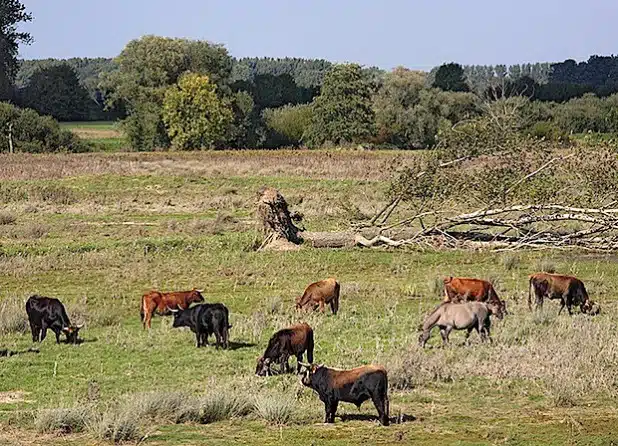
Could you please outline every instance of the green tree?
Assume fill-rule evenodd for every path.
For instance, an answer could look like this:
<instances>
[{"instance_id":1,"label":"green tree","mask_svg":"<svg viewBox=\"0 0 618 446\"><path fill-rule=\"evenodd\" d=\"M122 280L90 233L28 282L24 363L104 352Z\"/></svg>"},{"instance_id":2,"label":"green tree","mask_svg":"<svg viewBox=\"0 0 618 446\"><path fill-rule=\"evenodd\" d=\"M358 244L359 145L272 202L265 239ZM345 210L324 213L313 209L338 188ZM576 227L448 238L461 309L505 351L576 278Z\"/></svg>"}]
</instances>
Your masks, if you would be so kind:
<instances>
[{"instance_id":1,"label":"green tree","mask_svg":"<svg viewBox=\"0 0 618 446\"><path fill-rule=\"evenodd\" d=\"M316 97L312 104L312 116L311 123L307 131L307 143L313 145L322 145L327 142L338 144L366 142L372 135L374 116L371 98L372 94L371 83L359 64L342 64L334 66L325 76L320 96Z\"/></svg>"},{"instance_id":2,"label":"green tree","mask_svg":"<svg viewBox=\"0 0 618 446\"><path fill-rule=\"evenodd\" d=\"M173 147L177 149L188 149L211 148L223 140L233 120L233 115L229 106L221 101L216 93L217 86L210 82L208 76L191 73L182 76L177 85L168 89L165 94L163 110L163 118Z\"/></svg>"},{"instance_id":3,"label":"green tree","mask_svg":"<svg viewBox=\"0 0 618 446\"><path fill-rule=\"evenodd\" d=\"M267 109L263 111L264 120L270 132L267 145L271 147L290 146L300 146L304 135L310 124L312 111L311 106L307 104L299 104L297 105L288 105L274 109Z\"/></svg>"},{"instance_id":4,"label":"green tree","mask_svg":"<svg viewBox=\"0 0 618 446\"><path fill-rule=\"evenodd\" d=\"M136 150L151 150L157 147L170 145L163 119L162 110L165 94L168 88L176 84L183 73L190 72L207 75L212 83L217 85L222 96L231 93L227 84L232 70L232 60L225 48L207 42L149 36L130 42L116 60L118 69L106 75L102 83L103 89L108 92L107 99L109 105L125 104L128 116L123 124L131 144Z\"/></svg>"},{"instance_id":5,"label":"green tree","mask_svg":"<svg viewBox=\"0 0 618 446\"><path fill-rule=\"evenodd\" d=\"M382 87L374 97L374 106L376 118L376 126L377 142L382 144L386 143L401 148L421 148L430 147L435 144L438 131L441 121L447 121L451 124L479 113L478 112L475 96L469 93L447 92L432 88L425 88L425 74L399 67L386 75Z\"/></svg>"},{"instance_id":6,"label":"green tree","mask_svg":"<svg viewBox=\"0 0 618 446\"><path fill-rule=\"evenodd\" d=\"M17 57L19 44L27 44L31 43L32 39L29 33L17 31L17 25L24 22L28 22L32 20L32 15L26 12L25 6L18 0L0 0L0 100L5 100L11 97L12 84L16 75L18 67Z\"/></svg>"},{"instance_id":7,"label":"green tree","mask_svg":"<svg viewBox=\"0 0 618 446\"><path fill-rule=\"evenodd\" d=\"M469 90L462 66L456 63L449 63L442 65L437 69L433 86L442 90L447 91L465 92Z\"/></svg>"},{"instance_id":8,"label":"green tree","mask_svg":"<svg viewBox=\"0 0 618 446\"><path fill-rule=\"evenodd\" d=\"M31 77L27 85L22 92L20 101L23 106L33 109L44 115L49 115L61 121L78 121L88 119L90 109L96 105L89 95L87 91L80 83L74 70L66 63L60 63L36 71Z\"/></svg>"}]
</instances>

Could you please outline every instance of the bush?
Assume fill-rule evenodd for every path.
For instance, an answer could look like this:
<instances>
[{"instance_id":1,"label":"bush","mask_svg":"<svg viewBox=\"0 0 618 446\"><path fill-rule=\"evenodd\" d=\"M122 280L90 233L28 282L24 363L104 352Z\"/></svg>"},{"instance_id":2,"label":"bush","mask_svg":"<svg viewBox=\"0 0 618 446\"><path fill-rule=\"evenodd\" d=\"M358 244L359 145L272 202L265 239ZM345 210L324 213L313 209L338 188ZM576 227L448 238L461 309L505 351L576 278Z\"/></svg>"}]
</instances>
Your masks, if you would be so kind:
<instances>
[{"instance_id":1,"label":"bush","mask_svg":"<svg viewBox=\"0 0 618 446\"><path fill-rule=\"evenodd\" d=\"M0 334L4 335L14 333L26 333L29 328L25 312L25 305L23 301L15 297L9 297L0 302Z\"/></svg>"},{"instance_id":2,"label":"bush","mask_svg":"<svg viewBox=\"0 0 618 446\"><path fill-rule=\"evenodd\" d=\"M0 213L0 225L7 225L12 224L16 221L16 217L12 214L8 212L3 211L1 212Z\"/></svg>"},{"instance_id":3,"label":"bush","mask_svg":"<svg viewBox=\"0 0 618 446\"><path fill-rule=\"evenodd\" d=\"M16 152L28 152L37 153L66 151L71 152L85 152L90 150L90 146L68 130L62 129L54 119L48 116L42 116L30 109L21 109L7 103L0 103L0 145L0 152L9 152L9 146L8 139L5 135L10 124L12 124L13 145Z\"/></svg>"},{"instance_id":4,"label":"bush","mask_svg":"<svg viewBox=\"0 0 618 446\"><path fill-rule=\"evenodd\" d=\"M96 438L113 442L118 443L137 440L142 438L141 427L138 418L132 413L128 411L114 412L106 413L88 426L89 430Z\"/></svg>"},{"instance_id":5,"label":"bush","mask_svg":"<svg viewBox=\"0 0 618 446\"><path fill-rule=\"evenodd\" d=\"M294 400L289 396L281 394L270 394L269 394L256 397L254 405L256 414L267 422L280 425L285 424L292 418L294 412L295 404Z\"/></svg>"},{"instance_id":6,"label":"bush","mask_svg":"<svg viewBox=\"0 0 618 446\"><path fill-rule=\"evenodd\" d=\"M88 425L92 422L93 414L88 408L82 407L66 408L45 409L38 412L35 421L35 427L38 432L45 433L56 433L65 434L76 433L84 431Z\"/></svg>"},{"instance_id":7,"label":"bush","mask_svg":"<svg viewBox=\"0 0 618 446\"><path fill-rule=\"evenodd\" d=\"M311 106L306 104L299 105L288 105L274 109L265 109L262 114L265 122L269 131L268 139L265 145L269 147L292 146L300 146L303 136L311 121L312 111Z\"/></svg>"}]
</instances>

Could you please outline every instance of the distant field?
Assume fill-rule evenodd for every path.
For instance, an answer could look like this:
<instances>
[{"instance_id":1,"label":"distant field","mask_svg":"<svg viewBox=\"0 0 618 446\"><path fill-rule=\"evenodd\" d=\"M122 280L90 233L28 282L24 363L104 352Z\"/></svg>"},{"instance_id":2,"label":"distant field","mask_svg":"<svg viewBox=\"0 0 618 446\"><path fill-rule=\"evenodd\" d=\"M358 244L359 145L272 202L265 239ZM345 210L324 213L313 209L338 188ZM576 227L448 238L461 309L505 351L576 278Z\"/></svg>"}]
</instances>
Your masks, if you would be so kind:
<instances>
[{"instance_id":1,"label":"distant field","mask_svg":"<svg viewBox=\"0 0 618 446\"><path fill-rule=\"evenodd\" d=\"M371 249L304 249L291 252L253 252L256 191L263 185L276 186L303 217L308 231L333 231L347 228L360 215L372 215L386 202L390 166L404 164L419 153L388 151L222 151L187 153L126 153L67 155L0 155L0 350L24 351L33 346L25 326L24 300L35 293L62 298L74 322L86 322L81 346L56 345L50 333L39 351L0 358L0 444L57 445L109 444L96 438L104 421L97 418L79 432L64 436L44 431L50 424L38 410L48 408L86 408L116 426L138 414L140 444L157 445L354 445L358 444L477 445L608 445L617 442L618 336L616 332L618 269L616 256L557 251L509 253ZM323 404L292 375L261 378L254 376L255 362L275 330L304 319L316 330L316 362L346 368L378 361L389 369L391 416L396 423L387 428L376 425L374 407L368 401L358 411L352 404L340 403L335 425L323 425ZM511 314L492 326L493 344L481 344L473 333L471 346L462 346L463 333L452 333L452 347L440 348L439 333L434 331L428 350L417 347L418 325L441 298L440 280L446 275L476 276L493 280L501 297L507 300ZM154 318L152 331L144 332L139 319L140 294L150 289L186 289L203 288L207 302L225 302L231 313L233 350L217 351L212 347L196 349L191 331L171 329L171 318ZM526 306L528 274L545 266L580 276L604 311L597 317L557 315L557 302L548 302L543 314L531 315ZM292 303L308 283L330 276L338 278L343 286L339 315L297 315ZM209 419L202 415L217 403L237 401L247 402L249 409ZM200 421L180 419L174 401L189 402L204 398ZM88 123L96 131L116 131L106 123ZM77 132L82 126L66 125Z\"/></svg>"},{"instance_id":2,"label":"distant field","mask_svg":"<svg viewBox=\"0 0 618 446\"><path fill-rule=\"evenodd\" d=\"M93 143L98 150L108 152L114 152L119 151L127 147L127 144L123 134L119 129L117 123L104 121L96 121L92 122L62 122L61 126L70 130L81 138Z\"/></svg>"}]
</instances>

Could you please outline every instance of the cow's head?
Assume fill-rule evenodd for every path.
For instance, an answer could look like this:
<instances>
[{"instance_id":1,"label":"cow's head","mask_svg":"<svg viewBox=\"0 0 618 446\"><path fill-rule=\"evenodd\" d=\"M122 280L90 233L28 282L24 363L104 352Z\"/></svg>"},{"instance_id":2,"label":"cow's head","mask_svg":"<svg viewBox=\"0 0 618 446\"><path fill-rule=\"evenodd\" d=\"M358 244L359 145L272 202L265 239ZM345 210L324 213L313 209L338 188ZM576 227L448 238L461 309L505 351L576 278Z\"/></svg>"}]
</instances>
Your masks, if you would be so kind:
<instances>
[{"instance_id":1,"label":"cow's head","mask_svg":"<svg viewBox=\"0 0 618 446\"><path fill-rule=\"evenodd\" d=\"M311 364L300 363L301 367L301 383L305 386L312 388L316 388L316 373L321 369L325 366L322 364L319 365Z\"/></svg>"},{"instance_id":2,"label":"cow's head","mask_svg":"<svg viewBox=\"0 0 618 446\"><path fill-rule=\"evenodd\" d=\"M504 316L506 309L505 305L503 302L499 304L497 303L492 302L488 302L486 305L488 309L490 314L495 316L499 319L502 320Z\"/></svg>"},{"instance_id":3,"label":"cow's head","mask_svg":"<svg viewBox=\"0 0 618 446\"><path fill-rule=\"evenodd\" d=\"M580 306L581 312L587 314L592 315L596 315L600 313L600 306L594 302L589 299L588 299Z\"/></svg>"},{"instance_id":4,"label":"cow's head","mask_svg":"<svg viewBox=\"0 0 618 446\"><path fill-rule=\"evenodd\" d=\"M257 359L256 372L255 372L257 376L268 376L272 374L270 367L271 362L271 358L265 358L262 356Z\"/></svg>"},{"instance_id":5,"label":"cow's head","mask_svg":"<svg viewBox=\"0 0 618 446\"><path fill-rule=\"evenodd\" d=\"M204 302L204 298L202 295L203 290L199 290L194 288L191 292L187 304L202 302Z\"/></svg>"},{"instance_id":6,"label":"cow's head","mask_svg":"<svg viewBox=\"0 0 618 446\"><path fill-rule=\"evenodd\" d=\"M78 333L80 329L85 325L83 324L79 324L81 325L71 325L67 327L62 327L62 331L66 336L67 343L72 344L77 344L78 342Z\"/></svg>"},{"instance_id":7,"label":"cow's head","mask_svg":"<svg viewBox=\"0 0 618 446\"><path fill-rule=\"evenodd\" d=\"M175 328L186 326L187 318L185 314L185 312L178 304L177 309L173 309L169 307L166 308L172 313L173 317L173 322L172 327Z\"/></svg>"}]
</instances>

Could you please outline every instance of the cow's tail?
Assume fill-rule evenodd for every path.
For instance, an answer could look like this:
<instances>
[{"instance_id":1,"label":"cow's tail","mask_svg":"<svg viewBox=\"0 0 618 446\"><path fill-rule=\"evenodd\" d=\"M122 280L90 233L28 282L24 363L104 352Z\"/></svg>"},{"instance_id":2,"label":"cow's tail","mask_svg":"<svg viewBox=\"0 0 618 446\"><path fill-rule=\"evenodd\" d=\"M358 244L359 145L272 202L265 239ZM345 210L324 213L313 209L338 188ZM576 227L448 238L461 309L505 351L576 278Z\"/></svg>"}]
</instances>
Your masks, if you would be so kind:
<instances>
[{"instance_id":1,"label":"cow's tail","mask_svg":"<svg viewBox=\"0 0 618 446\"><path fill-rule=\"evenodd\" d=\"M314 330L310 330L308 333L307 346L307 360L309 364L313 364L314 341L313 331Z\"/></svg>"},{"instance_id":2,"label":"cow's tail","mask_svg":"<svg viewBox=\"0 0 618 446\"><path fill-rule=\"evenodd\" d=\"M144 322L145 314L145 298L146 297L142 296L140 306L140 318L142 323Z\"/></svg>"},{"instance_id":3,"label":"cow's tail","mask_svg":"<svg viewBox=\"0 0 618 446\"><path fill-rule=\"evenodd\" d=\"M390 404L388 392L388 376L389 375L385 374L385 385L384 406L385 418L383 421L385 425L389 424L390 414Z\"/></svg>"},{"instance_id":4,"label":"cow's tail","mask_svg":"<svg viewBox=\"0 0 618 446\"><path fill-rule=\"evenodd\" d=\"M532 311L532 289L534 285L534 281L533 283L534 277L532 276L531 275L529 279L528 298L528 306L530 311Z\"/></svg>"}]
</instances>

